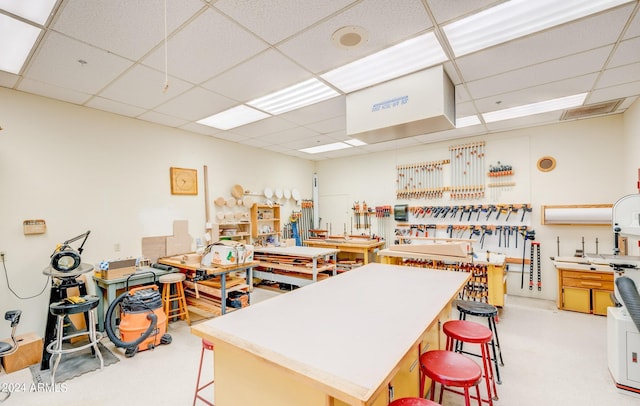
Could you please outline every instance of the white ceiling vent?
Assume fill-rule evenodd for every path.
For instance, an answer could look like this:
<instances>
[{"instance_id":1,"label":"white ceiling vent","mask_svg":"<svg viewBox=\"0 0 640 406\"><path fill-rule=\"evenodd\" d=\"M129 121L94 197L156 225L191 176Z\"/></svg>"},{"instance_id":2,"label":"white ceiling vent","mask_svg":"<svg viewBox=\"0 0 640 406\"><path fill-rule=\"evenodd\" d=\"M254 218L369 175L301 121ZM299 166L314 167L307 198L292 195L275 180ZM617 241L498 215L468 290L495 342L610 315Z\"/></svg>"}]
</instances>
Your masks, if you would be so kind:
<instances>
[{"instance_id":1,"label":"white ceiling vent","mask_svg":"<svg viewBox=\"0 0 640 406\"><path fill-rule=\"evenodd\" d=\"M346 129L349 136L371 144L435 132L455 128L455 88L442 66L424 70L346 95Z\"/></svg>"},{"instance_id":2,"label":"white ceiling vent","mask_svg":"<svg viewBox=\"0 0 640 406\"><path fill-rule=\"evenodd\" d=\"M560 120L570 120L583 118L607 114L611 113L617 109L624 99L617 99L609 101L582 106L576 108L570 109L565 110Z\"/></svg>"}]
</instances>

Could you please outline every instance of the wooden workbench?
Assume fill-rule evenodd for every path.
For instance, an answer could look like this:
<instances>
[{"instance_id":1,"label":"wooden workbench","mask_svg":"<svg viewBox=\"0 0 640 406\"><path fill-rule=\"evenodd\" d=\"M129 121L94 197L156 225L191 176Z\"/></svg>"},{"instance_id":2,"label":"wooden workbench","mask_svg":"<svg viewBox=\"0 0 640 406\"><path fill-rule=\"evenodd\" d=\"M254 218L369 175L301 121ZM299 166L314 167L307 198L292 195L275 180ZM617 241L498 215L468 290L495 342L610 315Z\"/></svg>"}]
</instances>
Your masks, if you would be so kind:
<instances>
[{"instance_id":1,"label":"wooden workbench","mask_svg":"<svg viewBox=\"0 0 640 406\"><path fill-rule=\"evenodd\" d=\"M158 263L171 266L186 271L196 271L200 270L204 271L211 277L220 278L220 314L223 315L227 312L226 300L228 292L227 287L227 278L229 274L236 272L244 272L248 290L252 290L253 268L259 263L256 261L251 261L240 264L236 264L227 266L204 266L197 262L187 262L180 259L184 257L180 254L179 256L159 258Z\"/></svg>"},{"instance_id":2,"label":"wooden workbench","mask_svg":"<svg viewBox=\"0 0 640 406\"><path fill-rule=\"evenodd\" d=\"M505 303L505 295L507 294L506 273L507 269L504 260L497 262L490 262L474 259L471 254L464 257L460 257L420 253L418 252L398 251L390 249L379 250L378 254L381 263L401 265L405 260L412 259L431 261L438 261L455 264L460 263L465 263L482 265L486 265L486 276L483 281L478 283L486 286L486 292L483 292L486 296L488 303L498 307L503 307ZM471 284L478 284L473 281L477 278L472 278ZM430 265L426 265L428 270Z\"/></svg>"},{"instance_id":3,"label":"wooden workbench","mask_svg":"<svg viewBox=\"0 0 640 406\"><path fill-rule=\"evenodd\" d=\"M313 247L335 249L339 250L340 252L357 254L362 255L364 265L375 261L375 254L379 249L385 245L385 241L371 240L367 240L359 241L360 239L345 240L344 242L340 241L336 241L317 239L304 240L304 246Z\"/></svg>"},{"instance_id":4,"label":"wooden workbench","mask_svg":"<svg viewBox=\"0 0 640 406\"><path fill-rule=\"evenodd\" d=\"M387 405L393 392L395 398L419 395L418 356L424 351L445 346L438 326L449 317L451 302L470 277L468 273L437 271L373 263L253 305L240 311L193 326L192 333L213 342L216 349L214 364L216 379L215 406L250 405L272 406Z\"/></svg>"},{"instance_id":5,"label":"wooden workbench","mask_svg":"<svg viewBox=\"0 0 640 406\"><path fill-rule=\"evenodd\" d=\"M284 272L276 273L254 269L253 277L299 286L304 286L317 281L319 272L327 271L331 271L334 276L336 273L336 261L337 249L305 247L301 246L283 246L279 247L254 247L255 259L262 259L258 261L261 269L279 270ZM331 261L324 261L321 265L319 262L324 259L328 259Z\"/></svg>"}]
</instances>

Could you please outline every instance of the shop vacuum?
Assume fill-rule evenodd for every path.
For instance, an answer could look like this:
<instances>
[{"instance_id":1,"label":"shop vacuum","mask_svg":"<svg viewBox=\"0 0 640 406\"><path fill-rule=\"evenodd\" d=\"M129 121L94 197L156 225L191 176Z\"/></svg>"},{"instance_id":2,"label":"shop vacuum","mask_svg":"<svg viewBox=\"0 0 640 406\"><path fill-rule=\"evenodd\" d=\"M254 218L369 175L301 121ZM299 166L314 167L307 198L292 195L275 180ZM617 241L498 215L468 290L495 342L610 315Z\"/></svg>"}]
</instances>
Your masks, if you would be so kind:
<instances>
[{"instance_id":1,"label":"shop vacuum","mask_svg":"<svg viewBox=\"0 0 640 406\"><path fill-rule=\"evenodd\" d=\"M117 348L125 348L125 357L133 357L137 352L155 348L158 344L169 344L173 340L167 332L167 316L163 310L161 295L156 284L141 286L128 290L128 278L127 280L127 290L109 305L105 318L105 329L109 338ZM120 320L117 326L115 311L119 306L120 312ZM119 336L115 333L115 329L119 329Z\"/></svg>"}]
</instances>

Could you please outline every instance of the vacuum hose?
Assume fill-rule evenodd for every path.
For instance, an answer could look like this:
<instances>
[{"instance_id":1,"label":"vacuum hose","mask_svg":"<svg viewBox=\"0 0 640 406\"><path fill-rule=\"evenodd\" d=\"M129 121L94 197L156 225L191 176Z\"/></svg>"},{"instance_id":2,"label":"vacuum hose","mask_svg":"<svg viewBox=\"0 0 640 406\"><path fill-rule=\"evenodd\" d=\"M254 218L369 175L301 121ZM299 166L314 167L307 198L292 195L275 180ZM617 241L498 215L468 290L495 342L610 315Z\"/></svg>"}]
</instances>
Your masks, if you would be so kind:
<instances>
[{"instance_id":1,"label":"vacuum hose","mask_svg":"<svg viewBox=\"0 0 640 406\"><path fill-rule=\"evenodd\" d=\"M146 339L149 337L156 327L157 323L157 317L155 313L151 312L147 313L147 319L150 320L150 324L146 331L141 336L135 340L130 342L126 342L117 337L115 333L111 322L114 310L118 304L124 300L129 294L129 292L124 292L114 301L110 304L105 317L105 329L109 338L116 347L125 348L132 348L136 347Z\"/></svg>"},{"instance_id":2,"label":"vacuum hose","mask_svg":"<svg viewBox=\"0 0 640 406\"><path fill-rule=\"evenodd\" d=\"M640 295L634 282L630 277L622 276L617 278L615 282L621 297L626 307L628 312L636 327L640 332Z\"/></svg>"}]
</instances>

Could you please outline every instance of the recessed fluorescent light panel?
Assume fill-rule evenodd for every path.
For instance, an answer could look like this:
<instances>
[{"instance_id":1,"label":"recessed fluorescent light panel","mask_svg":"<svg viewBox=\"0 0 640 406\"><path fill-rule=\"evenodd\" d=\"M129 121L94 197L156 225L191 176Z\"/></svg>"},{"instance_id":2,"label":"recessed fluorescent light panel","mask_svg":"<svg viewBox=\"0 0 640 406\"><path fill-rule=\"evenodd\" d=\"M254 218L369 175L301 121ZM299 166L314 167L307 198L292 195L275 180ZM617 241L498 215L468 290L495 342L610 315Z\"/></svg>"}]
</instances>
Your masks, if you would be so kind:
<instances>
[{"instance_id":1,"label":"recessed fluorescent light panel","mask_svg":"<svg viewBox=\"0 0 640 406\"><path fill-rule=\"evenodd\" d=\"M323 74L322 78L341 90L347 93L389 80L397 77L439 64L447 60L446 55L433 32L429 32L353 62Z\"/></svg>"},{"instance_id":2,"label":"recessed fluorescent light panel","mask_svg":"<svg viewBox=\"0 0 640 406\"><path fill-rule=\"evenodd\" d=\"M29 54L42 30L37 27L1 14L0 15L0 38L3 38L0 42L0 70L15 74L19 74Z\"/></svg>"},{"instance_id":3,"label":"recessed fluorescent light panel","mask_svg":"<svg viewBox=\"0 0 640 406\"><path fill-rule=\"evenodd\" d=\"M280 114L329 99L339 95L335 90L316 79L313 78L262 97L249 102L247 104L256 108L274 115Z\"/></svg>"},{"instance_id":4,"label":"recessed fluorescent light panel","mask_svg":"<svg viewBox=\"0 0 640 406\"><path fill-rule=\"evenodd\" d=\"M488 123L527 116L570 108L582 105L586 97L587 93L580 94L564 97L541 102L529 104L482 114L483 120Z\"/></svg>"},{"instance_id":5,"label":"recessed fluorescent light panel","mask_svg":"<svg viewBox=\"0 0 640 406\"><path fill-rule=\"evenodd\" d=\"M329 144L298 150L301 152L310 153L308 154L313 154L332 151L341 149L350 148L351 146L345 143L341 142Z\"/></svg>"},{"instance_id":6,"label":"recessed fluorescent light panel","mask_svg":"<svg viewBox=\"0 0 640 406\"><path fill-rule=\"evenodd\" d=\"M462 128L471 126L481 124L480 120L477 115L473 115L473 116L462 117L460 118L456 118L456 122L455 124L456 128Z\"/></svg>"},{"instance_id":7,"label":"recessed fluorescent light panel","mask_svg":"<svg viewBox=\"0 0 640 406\"><path fill-rule=\"evenodd\" d=\"M0 0L0 9L7 11L10 13L41 25L45 24L55 5L57 0L22 0L18 1L14 0Z\"/></svg>"},{"instance_id":8,"label":"recessed fluorescent light panel","mask_svg":"<svg viewBox=\"0 0 640 406\"><path fill-rule=\"evenodd\" d=\"M510 0L442 27L454 52L457 57L552 27L574 20L632 1L632 0Z\"/></svg>"},{"instance_id":9,"label":"recessed fluorescent light panel","mask_svg":"<svg viewBox=\"0 0 640 406\"><path fill-rule=\"evenodd\" d=\"M344 142L352 146L360 146L367 145L366 143L360 140L356 139L351 139Z\"/></svg>"},{"instance_id":10,"label":"recessed fluorescent light panel","mask_svg":"<svg viewBox=\"0 0 640 406\"><path fill-rule=\"evenodd\" d=\"M245 105L238 105L238 106L197 121L198 124L200 124L224 130L226 130L244 125L253 122L261 120L270 116L269 114L259 111Z\"/></svg>"}]
</instances>

